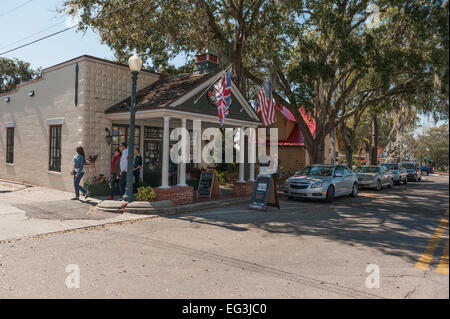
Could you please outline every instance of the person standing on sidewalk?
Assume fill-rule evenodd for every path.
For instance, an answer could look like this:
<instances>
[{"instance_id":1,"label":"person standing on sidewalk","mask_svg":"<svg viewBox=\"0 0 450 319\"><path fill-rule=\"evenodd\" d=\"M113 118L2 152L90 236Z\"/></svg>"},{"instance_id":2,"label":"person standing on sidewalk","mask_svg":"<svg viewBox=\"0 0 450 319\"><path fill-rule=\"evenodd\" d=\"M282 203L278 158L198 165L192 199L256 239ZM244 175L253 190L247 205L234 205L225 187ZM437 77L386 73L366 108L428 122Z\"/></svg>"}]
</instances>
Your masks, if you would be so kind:
<instances>
[{"instance_id":1,"label":"person standing on sidewalk","mask_svg":"<svg viewBox=\"0 0 450 319\"><path fill-rule=\"evenodd\" d=\"M111 201L114 197L115 190L116 186L119 186L120 170L120 163L121 153L119 149L114 150L114 157L112 161L110 175L111 173L110 183L110 187L111 191L110 196L106 199Z\"/></svg>"},{"instance_id":2,"label":"person standing on sidewalk","mask_svg":"<svg viewBox=\"0 0 450 319\"><path fill-rule=\"evenodd\" d=\"M135 181L133 189L133 193L137 193L137 190L140 186L139 180L140 178L140 172L142 165L142 158L140 154L140 150L138 146L137 145L134 149L134 170L133 168L134 181Z\"/></svg>"},{"instance_id":3,"label":"person standing on sidewalk","mask_svg":"<svg viewBox=\"0 0 450 319\"><path fill-rule=\"evenodd\" d=\"M74 181L75 197L71 199L74 200L79 200L79 192L81 191L85 197L86 200L90 195L88 191L81 186L80 185L81 180L84 175L85 154L82 146L76 148L77 153L74 157L74 167L72 173L74 176Z\"/></svg>"},{"instance_id":4,"label":"person standing on sidewalk","mask_svg":"<svg viewBox=\"0 0 450 319\"><path fill-rule=\"evenodd\" d=\"M127 144L125 143L121 143L119 147L120 150L122 154L121 153L120 162L120 176L119 180L120 196L119 201L123 201L123 196L125 195L126 187L127 172L128 158L128 151Z\"/></svg>"}]
</instances>

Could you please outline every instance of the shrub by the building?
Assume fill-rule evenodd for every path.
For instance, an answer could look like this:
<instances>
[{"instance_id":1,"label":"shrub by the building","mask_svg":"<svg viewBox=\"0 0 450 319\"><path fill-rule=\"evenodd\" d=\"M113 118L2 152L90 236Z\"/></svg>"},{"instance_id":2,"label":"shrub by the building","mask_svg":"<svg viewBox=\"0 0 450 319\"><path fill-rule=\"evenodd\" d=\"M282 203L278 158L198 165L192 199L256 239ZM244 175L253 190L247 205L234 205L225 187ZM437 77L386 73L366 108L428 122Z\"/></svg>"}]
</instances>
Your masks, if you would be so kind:
<instances>
[{"instance_id":1,"label":"shrub by the building","mask_svg":"<svg viewBox=\"0 0 450 319\"><path fill-rule=\"evenodd\" d=\"M135 195L135 199L138 201L154 201L156 197L156 193L154 189L151 187L139 187L138 190L137 194Z\"/></svg>"}]
</instances>

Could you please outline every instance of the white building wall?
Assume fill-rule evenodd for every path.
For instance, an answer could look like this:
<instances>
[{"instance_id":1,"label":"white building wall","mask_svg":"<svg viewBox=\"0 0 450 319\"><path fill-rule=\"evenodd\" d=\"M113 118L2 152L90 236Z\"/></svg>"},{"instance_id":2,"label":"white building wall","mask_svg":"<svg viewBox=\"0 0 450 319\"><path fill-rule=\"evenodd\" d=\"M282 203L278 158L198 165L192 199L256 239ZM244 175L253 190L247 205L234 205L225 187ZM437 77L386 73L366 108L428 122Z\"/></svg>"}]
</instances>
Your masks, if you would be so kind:
<instances>
[{"instance_id":1,"label":"white building wall","mask_svg":"<svg viewBox=\"0 0 450 319\"><path fill-rule=\"evenodd\" d=\"M100 61L87 60L80 64L79 77L80 103L79 107L83 110L83 145L87 157L97 155L98 156L95 166L88 167L86 171L86 180L90 180L96 175L103 174L109 177L109 171L111 159L111 146L107 144L105 128L108 128L112 133L112 122L106 119L104 111L111 106L127 97L131 95L131 74L128 67L105 63ZM138 90L158 80L159 76L155 74L140 72L138 79L137 88Z\"/></svg>"},{"instance_id":2,"label":"white building wall","mask_svg":"<svg viewBox=\"0 0 450 319\"><path fill-rule=\"evenodd\" d=\"M67 65L50 72L44 72L42 79L21 86L13 93L0 96L0 178L66 190L73 188L72 178L69 174L73 166L72 161L74 153L74 147L82 140L79 118L79 111L74 105L74 65ZM62 126L61 173L48 173L49 159L49 127L45 120L57 118L65 120ZM14 138L14 165L5 164L6 158L6 129L3 125L7 122L15 123ZM34 90L35 93L33 97L28 96L29 90ZM10 96L10 102L5 101L6 96Z\"/></svg>"},{"instance_id":3,"label":"white building wall","mask_svg":"<svg viewBox=\"0 0 450 319\"><path fill-rule=\"evenodd\" d=\"M15 91L0 95L0 179L12 180L69 191L73 191L73 177L69 174L73 167L73 157L75 153L75 148L80 145L85 148L86 156L99 155L95 168L89 167L84 181L90 180L95 174L109 174L110 148L105 139L105 127L111 128L111 122L104 116L104 110L110 106L130 95L131 89L131 75L127 67L84 57L43 70L42 79L26 83L20 86ZM62 127L61 173L48 172L49 158L49 126L45 121L49 119L64 119ZM6 164L6 130L5 123L14 123L14 165ZM138 89L151 83L158 79L158 75L142 72L139 78ZM78 62L79 68L78 105L75 105L75 67ZM30 89L35 91L34 97L27 96ZM4 101L6 97L10 98L9 102Z\"/></svg>"}]
</instances>

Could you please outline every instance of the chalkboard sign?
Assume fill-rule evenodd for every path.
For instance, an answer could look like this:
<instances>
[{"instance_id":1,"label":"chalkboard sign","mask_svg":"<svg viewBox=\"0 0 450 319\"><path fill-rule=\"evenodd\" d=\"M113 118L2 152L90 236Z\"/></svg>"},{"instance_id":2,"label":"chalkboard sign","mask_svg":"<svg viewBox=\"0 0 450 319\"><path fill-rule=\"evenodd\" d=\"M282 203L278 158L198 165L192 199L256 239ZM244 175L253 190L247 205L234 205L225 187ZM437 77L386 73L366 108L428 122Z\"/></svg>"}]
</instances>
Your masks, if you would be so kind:
<instances>
[{"instance_id":1,"label":"chalkboard sign","mask_svg":"<svg viewBox=\"0 0 450 319\"><path fill-rule=\"evenodd\" d=\"M197 198L200 197L207 197L211 198L212 195L218 195L220 198L220 189L217 176L215 170L213 171L206 171L201 173L198 189L197 194Z\"/></svg>"},{"instance_id":2,"label":"chalkboard sign","mask_svg":"<svg viewBox=\"0 0 450 319\"><path fill-rule=\"evenodd\" d=\"M279 205L276 187L273 176L272 174L259 174L256 179L252 196L251 202L249 207L255 209L266 210L267 206L272 206L280 208Z\"/></svg>"}]
</instances>

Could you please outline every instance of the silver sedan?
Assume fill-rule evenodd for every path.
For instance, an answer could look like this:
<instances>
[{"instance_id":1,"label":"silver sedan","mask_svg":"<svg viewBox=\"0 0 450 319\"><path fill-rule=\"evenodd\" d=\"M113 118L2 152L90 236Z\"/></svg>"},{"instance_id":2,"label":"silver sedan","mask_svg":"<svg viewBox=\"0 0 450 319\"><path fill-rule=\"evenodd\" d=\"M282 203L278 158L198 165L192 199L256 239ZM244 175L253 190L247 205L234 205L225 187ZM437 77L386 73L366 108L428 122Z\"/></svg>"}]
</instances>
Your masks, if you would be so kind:
<instances>
[{"instance_id":1,"label":"silver sedan","mask_svg":"<svg viewBox=\"0 0 450 319\"><path fill-rule=\"evenodd\" d=\"M342 165L337 165L318 164L307 166L286 180L284 187L284 194L288 199L295 198L321 199L332 203L335 197L347 195L354 197L356 197L358 193L358 182L356 174L346 166Z\"/></svg>"},{"instance_id":2,"label":"silver sedan","mask_svg":"<svg viewBox=\"0 0 450 319\"><path fill-rule=\"evenodd\" d=\"M402 184L400 183L407 184L408 180L408 176L407 178L408 173L406 169L402 167L403 166L399 163L384 163L379 166L386 167L389 171L393 173L394 179L394 183L398 185Z\"/></svg>"},{"instance_id":3,"label":"silver sedan","mask_svg":"<svg viewBox=\"0 0 450 319\"><path fill-rule=\"evenodd\" d=\"M377 190L381 190L385 186L392 188L394 184L394 174L385 166L358 166L354 171L358 177L358 182L360 187L365 187L374 188Z\"/></svg>"}]
</instances>

